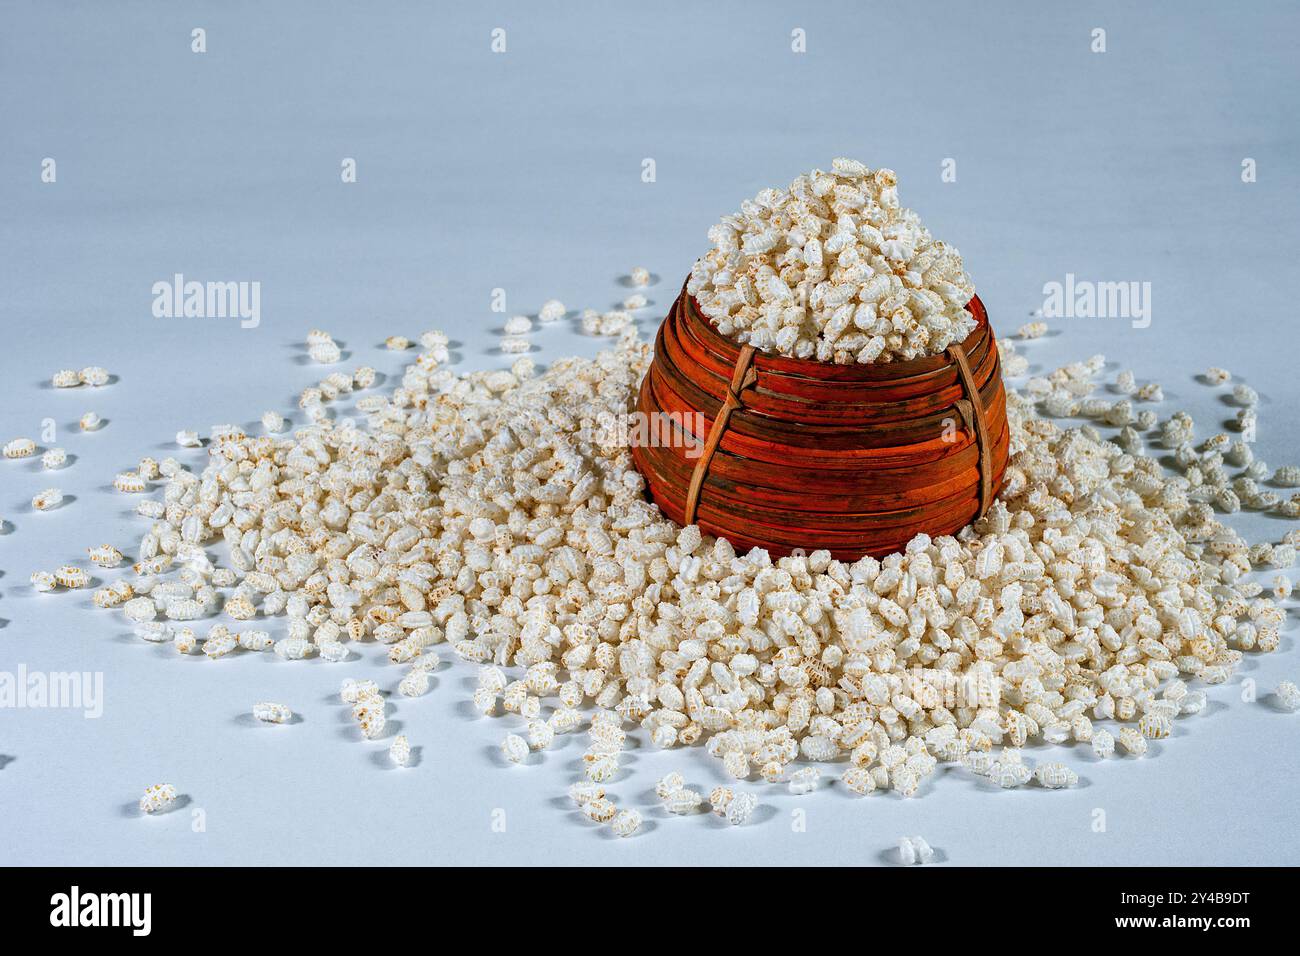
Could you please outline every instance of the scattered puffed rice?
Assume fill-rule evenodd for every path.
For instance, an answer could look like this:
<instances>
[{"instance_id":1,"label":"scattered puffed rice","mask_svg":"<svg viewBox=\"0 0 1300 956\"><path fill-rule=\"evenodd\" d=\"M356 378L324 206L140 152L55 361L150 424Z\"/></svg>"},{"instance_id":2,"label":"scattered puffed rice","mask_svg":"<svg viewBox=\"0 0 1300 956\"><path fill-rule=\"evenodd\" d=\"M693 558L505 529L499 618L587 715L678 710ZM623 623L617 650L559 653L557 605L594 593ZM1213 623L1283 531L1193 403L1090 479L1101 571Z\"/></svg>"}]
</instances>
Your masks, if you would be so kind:
<instances>
[{"instance_id":1,"label":"scattered puffed rice","mask_svg":"<svg viewBox=\"0 0 1300 956\"><path fill-rule=\"evenodd\" d=\"M651 281L651 274L648 269L639 266L633 268L630 273L630 280L633 286L640 287L645 287L649 285Z\"/></svg>"},{"instance_id":2,"label":"scattered puffed rice","mask_svg":"<svg viewBox=\"0 0 1300 956\"><path fill-rule=\"evenodd\" d=\"M400 767L408 767L410 763L411 753L411 749L406 735L397 735L389 749L389 756L393 763Z\"/></svg>"},{"instance_id":3,"label":"scattered puffed rice","mask_svg":"<svg viewBox=\"0 0 1300 956\"><path fill-rule=\"evenodd\" d=\"M99 415L92 411L84 414L79 420L79 425L82 431L94 431L99 429L102 423L102 420Z\"/></svg>"},{"instance_id":4,"label":"scattered puffed rice","mask_svg":"<svg viewBox=\"0 0 1300 956\"><path fill-rule=\"evenodd\" d=\"M42 454L42 467L48 470L58 469L66 463L67 457L66 450L56 447L49 449Z\"/></svg>"}]
</instances>

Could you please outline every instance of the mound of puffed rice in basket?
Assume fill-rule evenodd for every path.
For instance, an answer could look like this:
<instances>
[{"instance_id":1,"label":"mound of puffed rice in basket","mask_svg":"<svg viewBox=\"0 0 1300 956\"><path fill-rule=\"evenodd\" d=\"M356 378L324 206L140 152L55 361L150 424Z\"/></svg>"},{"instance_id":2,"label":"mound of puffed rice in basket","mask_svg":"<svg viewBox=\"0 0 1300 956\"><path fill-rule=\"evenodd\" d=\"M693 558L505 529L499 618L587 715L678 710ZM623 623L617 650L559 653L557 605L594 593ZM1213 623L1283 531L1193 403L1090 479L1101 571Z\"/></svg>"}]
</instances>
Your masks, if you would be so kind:
<instances>
[{"instance_id":1,"label":"mound of puffed rice in basket","mask_svg":"<svg viewBox=\"0 0 1300 956\"><path fill-rule=\"evenodd\" d=\"M836 158L829 172L817 169L796 178L786 190L764 189L708 231L715 248L695 263L687 288L721 334L765 352L840 364L891 362L940 353L950 344L964 340L976 326L965 307L975 291L957 250L933 238L913 210L900 207L895 172L883 168L873 171L857 160Z\"/></svg>"}]
</instances>

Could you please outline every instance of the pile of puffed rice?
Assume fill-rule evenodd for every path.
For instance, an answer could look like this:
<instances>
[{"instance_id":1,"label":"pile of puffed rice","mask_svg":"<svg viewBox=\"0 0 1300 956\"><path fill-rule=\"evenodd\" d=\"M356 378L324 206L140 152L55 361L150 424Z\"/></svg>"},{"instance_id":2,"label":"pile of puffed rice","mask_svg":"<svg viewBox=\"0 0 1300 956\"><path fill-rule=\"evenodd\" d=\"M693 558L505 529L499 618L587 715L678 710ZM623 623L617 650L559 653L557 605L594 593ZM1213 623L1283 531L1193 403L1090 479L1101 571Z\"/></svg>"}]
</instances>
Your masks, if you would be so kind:
<instances>
[{"instance_id":1,"label":"pile of puffed rice","mask_svg":"<svg viewBox=\"0 0 1300 956\"><path fill-rule=\"evenodd\" d=\"M429 331L393 393L358 399L363 425L331 415L330 402L374 383L373 371L332 375L303 396L309 424L285 436L215 428L202 475L171 459L140 468L163 492L138 508L153 523L141 542L135 576L97 590L96 605L123 608L148 641L165 640L169 620L190 625L221 614L203 642L185 625L173 636L177 651L219 658L271 649L287 660L344 661L379 645L402 674L401 695L423 696L440 642L481 670L473 704L486 716L505 711L514 725L502 748L511 763L532 764L562 734L587 728L590 745L574 798L589 818L633 833L640 814L615 812L600 785L616 776L629 731L664 749L703 744L736 780L784 781L796 794L814 791L827 764L849 792L916 794L941 762L957 762L997 786L1069 787L1078 776L1059 762L1027 767L1019 748L1033 742L1086 745L1103 758L1120 748L1135 757L1206 703L1201 686L1225 682L1246 651L1276 649L1285 612L1245 575L1262 560L1283 568L1295 562L1295 533L1263 552L1220 522L1198 485L1145 454L1131 415L1084 407L1105 363L1099 355L1035 380L1032 393L1007 392L1013 451L1004 489L985 519L953 536L918 536L899 554L844 563L823 552L774 560L761 549L738 555L729 543L667 521L650 501L621 436L651 354L632 326L595 359L563 358L540 375L526 356L506 370L453 373L444 334ZM342 690L366 739L385 735L385 695L351 681ZM1223 468L1221 453L1191 448L1191 419L1180 412L1162 428L1185 467ZM1123 444L1105 439L1091 423L1068 429L1036 413L1035 402L1125 428ZM233 628L287 612L287 637ZM678 812L692 812L705 801L676 787ZM1026 364L1004 341L1004 366L1014 375Z\"/></svg>"},{"instance_id":2,"label":"pile of puffed rice","mask_svg":"<svg viewBox=\"0 0 1300 956\"><path fill-rule=\"evenodd\" d=\"M895 172L884 168L873 171L857 160L836 158L829 172L816 169L795 179L786 190L764 189L708 231L715 248L695 263L687 288L721 334L766 352L838 364L891 362L935 354L967 337L976 324L965 308L975 291L957 250L933 238L913 210L900 207Z\"/></svg>"}]
</instances>

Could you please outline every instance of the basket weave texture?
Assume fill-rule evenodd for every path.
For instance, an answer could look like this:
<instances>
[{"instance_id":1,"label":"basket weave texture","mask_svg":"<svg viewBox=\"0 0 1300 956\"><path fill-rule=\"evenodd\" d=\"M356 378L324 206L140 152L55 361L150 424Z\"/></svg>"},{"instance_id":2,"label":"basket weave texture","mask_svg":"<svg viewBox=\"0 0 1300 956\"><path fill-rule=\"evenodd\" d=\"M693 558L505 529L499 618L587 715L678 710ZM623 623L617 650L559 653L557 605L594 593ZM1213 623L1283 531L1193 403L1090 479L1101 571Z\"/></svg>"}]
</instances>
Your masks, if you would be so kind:
<instances>
[{"instance_id":1,"label":"basket weave texture","mask_svg":"<svg viewBox=\"0 0 1300 956\"><path fill-rule=\"evenodd\" d=\"M641 386L637 410L656 424L632 441L632 454L655 502L674 522L698 524L705 533L728 538L739 550L762 546L775 556L824 548L842 560L897 551L921 531L933 536L954 533L982 514L1000 487L1008 458L1009 433L998 352L984 307L976 296L967 306L978 325L963 343L937 355L901 363L834 365L754 352L719 335L684 288L658 331L653 362Z\"/></svg>"}]
</instances>

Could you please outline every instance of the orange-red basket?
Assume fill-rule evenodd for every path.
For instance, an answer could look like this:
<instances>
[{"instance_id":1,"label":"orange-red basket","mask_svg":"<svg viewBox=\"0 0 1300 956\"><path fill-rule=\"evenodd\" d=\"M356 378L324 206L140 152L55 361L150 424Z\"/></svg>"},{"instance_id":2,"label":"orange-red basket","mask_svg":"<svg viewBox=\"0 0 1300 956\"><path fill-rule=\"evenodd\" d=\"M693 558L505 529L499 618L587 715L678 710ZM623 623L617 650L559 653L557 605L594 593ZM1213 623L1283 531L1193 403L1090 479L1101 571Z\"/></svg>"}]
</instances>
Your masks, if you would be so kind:
<instances>
[{"instance_id":1,"label":"orange-red basket","mask_svg":"<svg viewBox=\"0 0 1300 956\"><path fill-rule=\"evenodd\" d=\"M984 307L977 296L967 306L978 325L966 340L939 355L904 362L839 365L792 359L743 348L718 334L684 289L659 329L652 363L640 390L638 411L669 427L650 428L632 443L632 453L654 500L673 521L697 524L707 533L728 538L740 551L758 545L777 555L828 548L835 557L848 560L900 550L916 533L952 534L983 513L1000 487L1008 458L1009 435L998 353Z\"/></svg>"}]
</instances>

